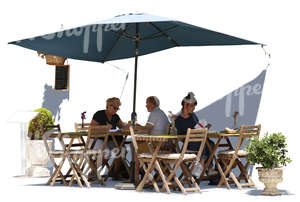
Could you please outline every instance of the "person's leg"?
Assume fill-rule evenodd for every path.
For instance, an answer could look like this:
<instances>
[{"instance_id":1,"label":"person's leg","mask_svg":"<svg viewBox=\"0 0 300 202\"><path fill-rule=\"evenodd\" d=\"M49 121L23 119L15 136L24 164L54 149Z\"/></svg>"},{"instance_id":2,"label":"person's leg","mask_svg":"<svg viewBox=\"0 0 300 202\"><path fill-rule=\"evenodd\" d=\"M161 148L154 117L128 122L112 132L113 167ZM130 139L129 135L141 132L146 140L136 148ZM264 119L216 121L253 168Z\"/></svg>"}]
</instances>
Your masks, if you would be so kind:
<instances>
[{"instance_id":1,"label":"person's leg","mask_svg":"<svg viewBox=\"0 0 300 202\"><path fill-rule=\"evenodd\" d=\"M106 165L109 159L110 159L111 153L110 149L111 148L107 147L105 149L104 147L103 153L99 153L98 155L96 164L97 168L98 168L103 165ZM96 150L100 150L98 151L102 150L102 149L104 142L102 139L98 139L93 149Z\"/></svg>"},{"instance_id":2,"label":"person's leg","mask_svg":"<svg viewBox=\"0 0 300 202\"><path fill-rule=\"evenodd\" d=\"M200 163L202 167L203 168L204 168L206 159L202 159L201 158Z\"/></svg>"},{"instance_id":3,"label":"person's leg","mask_svg":"<svg viewBox=\"0 0 300 202\"><path fill-rule=\"evenodd\" d=\"M95 144L93 148L94 150L98 150L99 152L97 155L91 156L91 158L94 162L95 160L95 165L97 170L102 166L107 164L110 155L110 151L108 149L104 149L104 153L101 153L100 151L102 150L103 144L103 139L98 139ZM90 171L88 175L88 177L90 180L97 179L97 173L95 173L92 171ZM89 147L91 147L92 143L91 142Z\"/></svg>"},{"instance_id":4,"label":"person's leg","mask_svg":"<svg viewBox=\"0 0 300 202\"><path fill-rule=\"evenodd\" d=\"M112 177L116 179L126 178L130 177L129 176L126 169L125 165L123 163L123 160L121 159L126 157L126 149L124 146L120 152L119 149L115 147L114 143L111 141L109 141L108 145L111 150L112 155L115 159L114 160L114 164L112 170Z\"/></svg>"}]
</instances>

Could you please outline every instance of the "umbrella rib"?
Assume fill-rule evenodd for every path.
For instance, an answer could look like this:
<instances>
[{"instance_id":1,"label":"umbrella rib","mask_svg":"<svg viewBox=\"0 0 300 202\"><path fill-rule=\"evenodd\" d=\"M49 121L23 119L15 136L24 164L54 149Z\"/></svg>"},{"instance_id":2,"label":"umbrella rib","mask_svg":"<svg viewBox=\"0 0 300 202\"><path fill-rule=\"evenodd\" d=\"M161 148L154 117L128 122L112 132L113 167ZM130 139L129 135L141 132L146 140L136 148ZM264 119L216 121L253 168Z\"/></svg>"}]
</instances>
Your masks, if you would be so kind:
<instances>
[{"instance_id":1,"label":"umbrella rib","mask_svg":"<svg viewBox=\"0 0 300 202\"><path fill-rule=\"evenodd\" d=\"M173 42L176 46L180 46L179 45L172 37L165 33L165 30L160 29L160 28L153 23L151 22L148 23L151 25L156 29L161 32L163 36L164 36L169 40Z\"/></svg>"},{"instance_id":2,"label":"umbrella rib","mask_svg":"<svg viewBox=\"0 0 300 202\"><path fill-rule=\"evenodd\" d=\"M126 31L126 29L129 27L127 26L124 31L122 31L122 33L114 32L115 31L111 31L119 35L118 37L111 48L110 49L104 58L103 62L107 62L106 61L108 57L111 53L113 49L116 45L122 36L123 36L125 35L121 34Z\"/></svg>"},{"instance_id":3,"label":"umbrella rib","mask_svg":"<svg viewBox=\"0 0 300 202\"><path fill-rule=\"evenodd\" d=\"M164 30L162 30L153 34L148 36L148 37L141 38L141 40L146 40L155 38L159 37L164 36L165 32L178 27L178 25L175 25L175 26L168 28ZM157 36L156 37L157 34L161 34ZM157 29L156 26L155 28ZM175 39L174 41L176 42Z\"/></svg>"},{"instance_id":4,"label":"umbrella rib","mask_svg":"<svg viewBox=\"0 0 300 202\"><path fill-rule=\"evenodd\" d=\"M139 40L148 40L162 37L164 35L162 34L158 35L149 37L142 38ZM157 32L156 34L158 34Z\"/></svg>"},{"instance_id":5,"label":"umbrella rib","mask_svg":"<svg viewBox=\"0 0 300 202\"><path fill-rule=\"evenodd\" d=\"M155 33L143 38L140 39L142 40L146 40L155 38L163 36L161 32L157 32ZM166 31L167 31L177 27L178 26L176 26L163 30ZM161 35L158 35L159 34Z\"/></svg>"},{"instance_id":6,"label":"umbrella rib","mask_svg":"<svg viewBox=\"0 0 300 202\"><path fill-rule=\"evenodd\" d=\"M121 36L122 38L122 36L132 40L136 40L136 37L131 35L127 32L127 29L132 25L130 24L127 25L126 23L126 27L125 30L122 31L122 34L121 34L118 32L111 30L109 31Z\"/></svg>"},{"instance_id":7,"label":"umbrella rib","mask_svg":"<svg viewBox=\"0 0 300 202\"><path fill-rule=\"evenodd\" d=\"M107 62L106 61L108 57L111 53L113 49L116 45L120 39L122 35L119 35L118 37L111 48L110 49L104 58L103 62Z\"/></svg>"},{"instance_id":8,"label":"umbrella rib","mask_svg":"<svg viewBox=\"0 0 300 202\"><path fill-rule=\"evenodd\" d=\"M110 30L110 32L112 32L122 37L122 36L132 40L135 40L136 38L127 33L128 32L122 31L122 34L119 33L115 31Z\"/></svg>"}]
</instances>

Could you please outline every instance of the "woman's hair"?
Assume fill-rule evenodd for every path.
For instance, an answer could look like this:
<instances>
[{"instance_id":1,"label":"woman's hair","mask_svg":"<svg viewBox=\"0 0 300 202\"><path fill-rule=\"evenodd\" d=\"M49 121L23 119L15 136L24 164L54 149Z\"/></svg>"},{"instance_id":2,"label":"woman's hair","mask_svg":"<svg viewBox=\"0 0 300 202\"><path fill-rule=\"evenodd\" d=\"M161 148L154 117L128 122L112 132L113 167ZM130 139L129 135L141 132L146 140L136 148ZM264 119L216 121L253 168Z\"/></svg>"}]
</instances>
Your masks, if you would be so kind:
<instances>
[{"instance_id":1,"label":"woman's hair","mask_svg":"<svg viewBox=\"0 0 300 202\"><path fill-rule=\"evenodd\" d=\"M197 105L197 101L193 92L189 92L187 96L184 97L181 103L183 109L184 103L193 104L196 106Z\"/></svg>"},{"instance_id":2,"label":"woman's hair","mask_svg":"<svg viewBox=\"0 0 300 202\"><path fill-rule=\"evenodd\" d=\"M120 99L116 97L111 97L113 98L108 98L106 101L107 106L110 105L116 105L120 106L121 104Z\"/></svg>"},{"instance_id":3,"label":"woman's hair","mask_svg":"<svg viewBox=\"0 0 300 202\"><path fill-rule=\"evenodd\" d=\"M160 103L159 99L155 96L149 96L146 100L146 102L149 102L159 107Z\"/></svg>"}]
</instances>

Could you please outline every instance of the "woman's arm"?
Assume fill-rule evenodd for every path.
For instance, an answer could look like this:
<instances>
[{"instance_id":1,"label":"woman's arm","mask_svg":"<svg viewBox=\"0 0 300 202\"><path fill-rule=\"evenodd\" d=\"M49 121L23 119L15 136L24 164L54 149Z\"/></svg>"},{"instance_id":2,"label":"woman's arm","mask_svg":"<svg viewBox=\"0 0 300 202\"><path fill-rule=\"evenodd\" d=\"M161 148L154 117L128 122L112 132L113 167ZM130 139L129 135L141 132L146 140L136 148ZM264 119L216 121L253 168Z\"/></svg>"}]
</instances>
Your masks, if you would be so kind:
<instances>
[{"instance_id":1,"label":"woman's arm","mask_svg":"<svg viewBox=\"0 0 300 202\"><path fill-rule=\"evenodd\" d=\"M92 120L90 124L90 125L95 126L100 124L96 121L94 120Z\"/></svg>"}]
</instances>

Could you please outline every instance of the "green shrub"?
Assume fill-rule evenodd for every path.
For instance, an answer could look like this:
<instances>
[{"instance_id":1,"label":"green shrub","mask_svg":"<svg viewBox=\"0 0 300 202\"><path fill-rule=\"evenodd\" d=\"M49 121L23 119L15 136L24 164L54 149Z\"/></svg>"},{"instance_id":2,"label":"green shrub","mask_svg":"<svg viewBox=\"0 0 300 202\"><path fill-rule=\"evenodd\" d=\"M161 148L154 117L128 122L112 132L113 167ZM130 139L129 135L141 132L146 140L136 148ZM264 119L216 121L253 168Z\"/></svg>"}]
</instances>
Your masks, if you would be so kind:
<instances>
[{"instance_id":1,"label":"green shrub","mask_svg":"<svg viewBox=\"0 0 300 202\"><path fill-rule=\"evenodd\" d=\"M274 133L270 134L266 133L264 137L260 139L256 138L255 139L250 141L245 150L248 152L248 159L251 164L260 164L263 168L274 169L272 168L277 168L281 166L285 166L292 161L291 160L287 155L287 151L288 152L286 148L287 147L286 140L285 136L280 133Z\"/></svg>"},{"instance_id":2,"label":"green shrub","mask_svg":"<svg viewBox=\"0 0 300 202\"><path fill-rule=\"evenodd\" d=\"M51 111L45 108L40 108L33 111L38 112L40 112L30 121L28 129L28 136L29 136L31 140L36 139L42 139L43 131L45 127L46 126L50 125L54 125L53 117Z\"/></svg>"}]
</instances>

